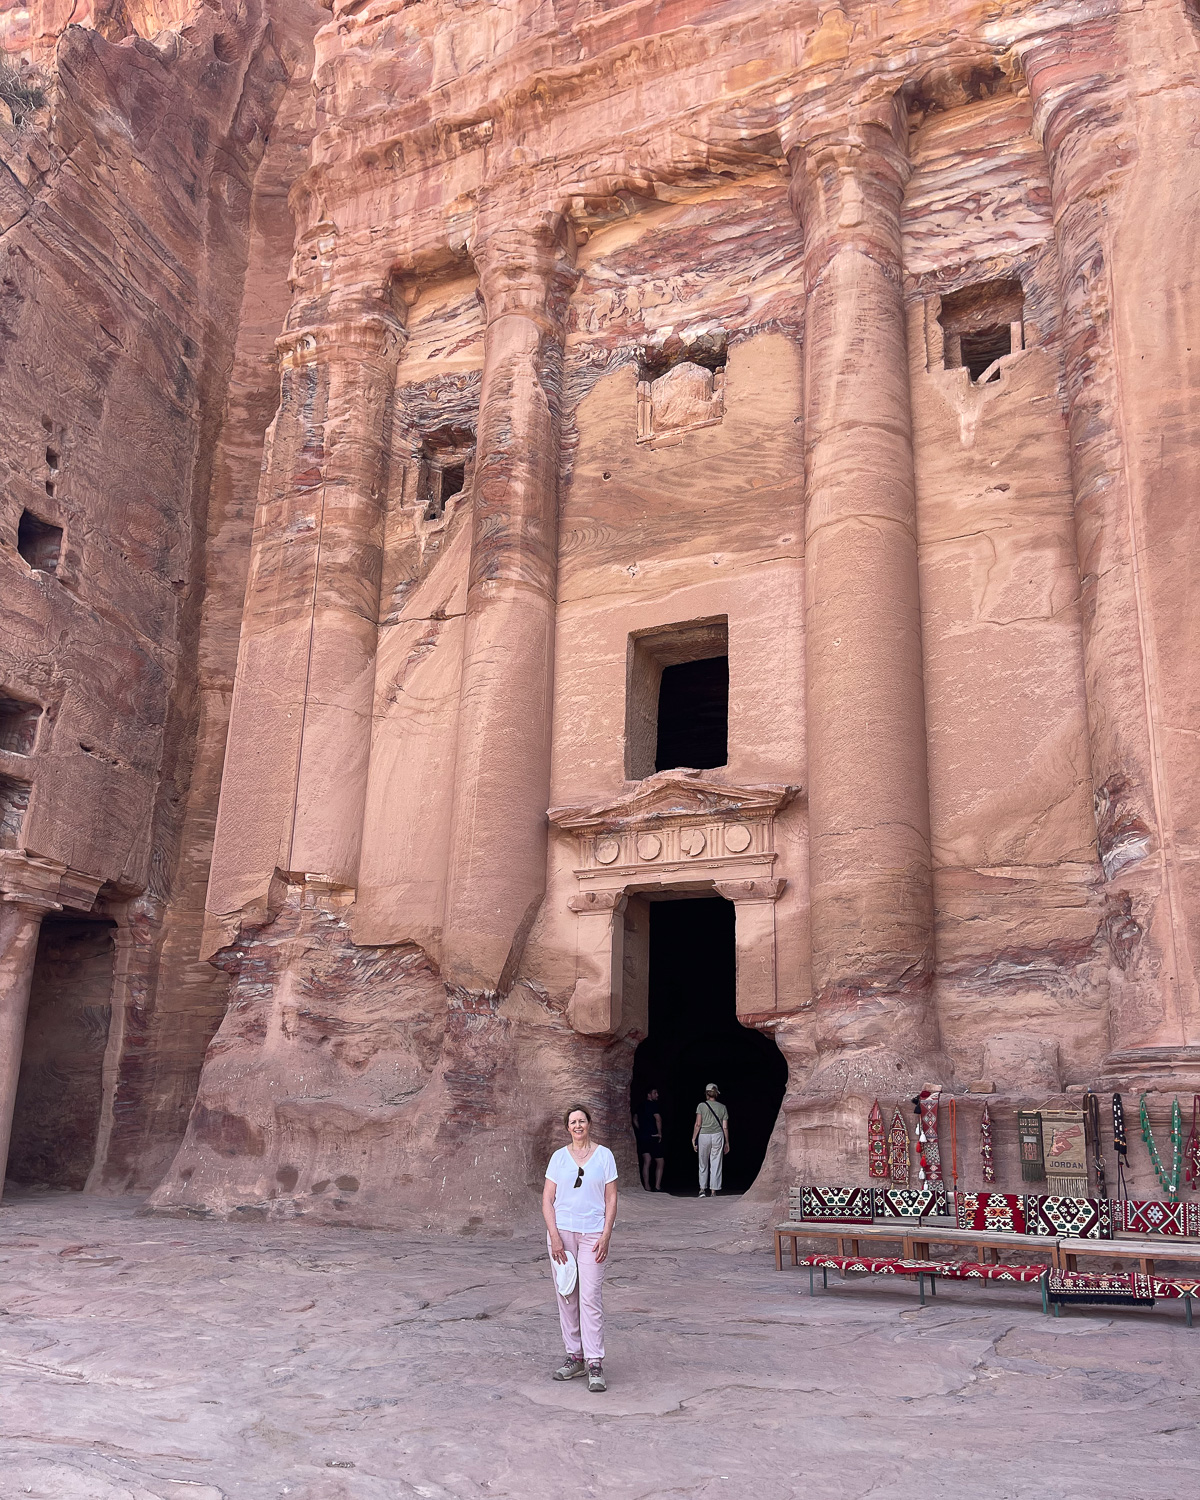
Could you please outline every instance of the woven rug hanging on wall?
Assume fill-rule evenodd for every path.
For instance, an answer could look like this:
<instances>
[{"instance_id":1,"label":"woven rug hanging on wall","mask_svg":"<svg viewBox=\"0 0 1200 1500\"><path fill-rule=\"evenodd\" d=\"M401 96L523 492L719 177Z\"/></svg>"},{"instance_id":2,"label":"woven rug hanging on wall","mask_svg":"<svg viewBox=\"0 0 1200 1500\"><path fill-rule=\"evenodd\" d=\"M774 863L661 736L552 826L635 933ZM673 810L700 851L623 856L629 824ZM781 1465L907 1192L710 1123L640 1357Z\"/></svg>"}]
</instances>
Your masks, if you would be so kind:
<instances>
[{"instance_id":1,"label":"woven rug hanging on wall","mask_svg":"<svg viewBox=\"0 0 1200 1500\"><path fill-rule=\"evenodd\" d=\"M960 1192L956 1199L958 1228L967 1230L1012 1233L1027 1233L1024 1207L1024 1196L991 1192L979 1193Z\"/></svg>"},{"instance_id":2,"label":"woven rug hanging on wall","mask_svg":"<svg viewBox=\"0 0 1200 1500\"><path fill-rule=\"evenodd\" d=\"M922 1188L904 1188L894 1187L875 1190L877 1216L885 1217L948 1216L950 1203L943 1183Z\"/></svg>"},{"instance_id":3,"label":"woven rug hanging on wall","mask_svg":"<svg viewBox=\"0 0 1200 1500\"><path fill-rule=\"evenodd\" d=\"M1200 1237L1200 1203L1183 1201L1139 1200L1117 1200L1111 1205L1116 1228L1124 1232L1143 1234L1151 1233L1179 1237Z\"/></svg>"},{"instance_id":4,"label":"woven rug hanging on wall","mask_svg":"<svg viewBox=\"0 0 1200 1500\"><path fill-rule=\"evenodd\" d=\"M1109 1201L1076 1196L1028 1194L1024 1196L1026 1233L1047 1236L1066 1236L1089 1239L1107 1239L1112 1237L1113 1221L1111 1206Z\"/></svg>"},{"instance_id":5,"label":"woven rug hanging on wall","mask_svg":"<svg viewBox=\"0 0 1200 1500\"><path fill-rule=\"evenodd\" d=\"M1042 1182L1045 1178L1042 1126L1041 1115L1036 1112L1017 1111L1017 1120L1022 1178L1029 1182Z\"/></svg>"},{"instance_id":6,"label":"woven rug hanging on wall","mask_svg":"<svg viewBox=\"0 0 1200 1500\"><path fill-rule=\"evenodd\" d=\"M1044 1163L1048 1193L1052 1195L1072 1197L1086 1197L1088 1192L1087 1144L1083 1110L1042 1110L1041 1115L1045 1154Z\"/></svg>"},{"instance_id":7,"label":"woven rug hanging on wall","mask_svg":"<svg viewBox=\"0 0 1200 1500\"><path fill-rule=\"evenodd\" d=\"M891 1181L896 1187L907 1187L910 1179L910 1152L908 1131L901 1111L898 1107L894 1113L889 1136L889 1166Z\"/></svg>"},{"instance_id":8,"label":"woven rug hanging on wall","mask_svg":"<svg viewBox=\"0 0 1200 1500\"><path fill-rule=\"evenodd\" d=\"M918 1178L922 1184L942 1182L942 1171L937 1131L940 1090L923 1090L913 1102L917 1117L917 1140Z\"/></svg>"},{"instance_id":9,"label":"woven rug hanging on wall","mask_svg":"<svg viewBox=\"0 0 1200 1500\"><path fill-rule=\"evenodd\" d=\"M983 1107L981 1122L981 1148L982 1174L984 1182L990 1184L995 1181L990 1111L986 1101Z\"/></svg>"},{"instance_id":10,"label":"woven rug hanging on wall","mask_svg":"<svg viewBox=\"0 0 1200 1500\"><path fill-rule=\"evenodd\" d=\"M889 1154L882 1113L877 1099L873 1104L869 1115L868 1132L869 1176L873 1179L881 1179L885 1180L889 1178Z\"/></svg>"}]
</instances>

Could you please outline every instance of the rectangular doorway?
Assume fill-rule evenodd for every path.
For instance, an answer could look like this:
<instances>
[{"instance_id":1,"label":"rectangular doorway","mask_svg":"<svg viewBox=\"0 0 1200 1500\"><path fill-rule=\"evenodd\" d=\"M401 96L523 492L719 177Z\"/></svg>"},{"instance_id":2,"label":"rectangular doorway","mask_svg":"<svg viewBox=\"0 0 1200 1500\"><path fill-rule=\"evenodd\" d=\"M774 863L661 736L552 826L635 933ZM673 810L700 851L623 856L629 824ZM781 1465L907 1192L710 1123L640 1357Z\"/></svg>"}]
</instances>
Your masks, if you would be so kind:
<instances>
[{"instance_id":1,"label":"rectangular doorway","mask_svg":"<svg viewBox=\"0 0 1200 1500\"><path fill-rule=\"evenodd\" d=\"M104 1058L108 1038L114 968L114 922L61 915L43 920L35 960L6 1177L20 1184L82 1189L93 1164L102 1103Z\"/></svg>"},{"instance_id":2,"label":"rectangular doorway","mask_svg":"<svg viewBox=\"0 0 1200 1500\"><path fill-rule=\"evenodd\" d=\"M698 1190L697 1161L690 1142L696 1113L708 1083L716 1083L728 1111L731 1150L724 1163L724 1194L745 1193L758 1175L786 1088L787 1064L770 1036L740 1025L736 1012L735 907L719 896L649 900L650 930L648 1034L635 1053L631 1094L632 1110L640 1115L647 1110L647 1092L656 1088L663 1125L664 1191L694 1196Z\"/></svg>"}]
</instances>

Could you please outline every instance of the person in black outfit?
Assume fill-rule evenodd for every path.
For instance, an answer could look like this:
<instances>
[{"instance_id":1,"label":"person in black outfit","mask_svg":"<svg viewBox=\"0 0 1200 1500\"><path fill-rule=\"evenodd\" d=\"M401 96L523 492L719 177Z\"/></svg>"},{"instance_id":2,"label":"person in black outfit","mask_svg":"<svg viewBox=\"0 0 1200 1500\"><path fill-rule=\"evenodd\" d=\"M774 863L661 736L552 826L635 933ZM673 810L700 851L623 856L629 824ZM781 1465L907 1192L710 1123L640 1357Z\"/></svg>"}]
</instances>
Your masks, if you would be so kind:
<instances>
[{"instance_id":1,"label":"person in black outfit","mask_svg":"<svg viewBox=\"0 0 1200 1500\"><path fill-rule=\"evenodd\" d=\"M633 1113L633 1122L637 1143L642 1184L645 1191L661 1191L665 1162L663 1151L663 1134L661 1110L657 1088L651 1087L645 1091L644 1099ZM654 1180L651 1187L652 1172Z\"/></svg>"}]
</instances>

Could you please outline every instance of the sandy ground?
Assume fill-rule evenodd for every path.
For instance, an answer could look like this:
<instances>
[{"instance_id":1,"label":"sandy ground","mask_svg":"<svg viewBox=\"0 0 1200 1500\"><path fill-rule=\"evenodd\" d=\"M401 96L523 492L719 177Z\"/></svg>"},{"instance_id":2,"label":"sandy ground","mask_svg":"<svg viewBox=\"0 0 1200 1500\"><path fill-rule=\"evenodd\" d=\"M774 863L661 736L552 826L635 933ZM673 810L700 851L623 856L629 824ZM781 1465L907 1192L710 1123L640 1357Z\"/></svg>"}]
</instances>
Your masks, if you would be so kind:
<instances>
[{"instance_id":1,"label":"sandy ground","mask_svg":"<svg viewBox=\"0 0 1200 1500\"><path fill-rule=\"evenodd\" d=\"M0 1496L60 1500L400 1500L699 1497L705 1500L840 1500L844 1497L1075 1500L1174 1500L1200 1493L1200 1327L1185 1329L1181 1304L1044 1319L1036 1290L947 1287L923 1310L915 1286L863 1281L809 1297L806 1272L775 1272L760 1209L738 1200L694 1201L626 1194L607 1285L608 1394L548 1379L561 1354L545 1249L532 1204L528 1237L421 1237L352 1229L207 1223L142 1215L137 1201L16 1193L0 1208Z\"/></svg>"}]
</instances>

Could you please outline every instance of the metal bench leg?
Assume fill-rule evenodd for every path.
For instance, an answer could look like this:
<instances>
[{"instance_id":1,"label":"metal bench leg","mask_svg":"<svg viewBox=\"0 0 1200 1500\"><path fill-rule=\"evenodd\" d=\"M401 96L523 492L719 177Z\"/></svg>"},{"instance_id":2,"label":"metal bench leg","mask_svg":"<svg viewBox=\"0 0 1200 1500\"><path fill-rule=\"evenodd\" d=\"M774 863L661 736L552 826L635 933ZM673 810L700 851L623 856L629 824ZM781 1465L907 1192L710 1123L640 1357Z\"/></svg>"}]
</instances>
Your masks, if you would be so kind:
<instances>
[{"instance_id":1,"label":"metal bench leg","mask_svg":"<svg viewBox=\"0 0 1200 1500\"><path fill-rule=\"evenodd\" d=\"M929 1278L931 1295L936 1297L936 1277L931 1274Z\"/></svg>"},{"instance_id":2,"label":"metal bench leg","mask_svg":"<svg viewBox=\"0 0 1200 1500\"><path fill-rule=\"evenodd\" d=\"M810 1297L812 1297L814 1293L814 1268L810 1266L809 1268L810 1282Z\"/></svg>"},{"instance_id":3,"label":"metal bench leg","mask_svg":"<svg viewBox=\"0 0 1200 1500\"><path fill-rule=\"evenodd\" d=\"M925 1279L924 1274L919 1274L918 1278L920 1298L920 1306L924 1307L926 1304L924 1283Z\"/></svg>"},{"instance_id":4,"label":"metal bench leg","mask_svg":"<svg viewBox=\"0 0 1200 1500\"><path fill-rule=\"evenodd\" d=\"M824 1267L822 1268L823 1284L823 1289L827 1290L828 1282L827 1283L828 1268Z\"/></svg>"},{"instance_id":5,"label":"metal bench leg","mask_svg":"<svg viewBox=\"0 0 1200 1500\"><path fill-rule=\"evenodd\" d=\"M1040 1279L1040 1285L1043 1316L1049 1313L1048 1301L1048 1277L1045 1272Z\"/></svg>"},{"instance_id":6,"label":"metal bench leg","mask_svg":"<svg viewBox=\"0 0 1200 1500\"><path fill-rule=\"evenodd\" d=\"M1184 1295L1186 1326L1193 1327L1192 1302L1191 1295Z\"/></svg>"}]
</instances>

